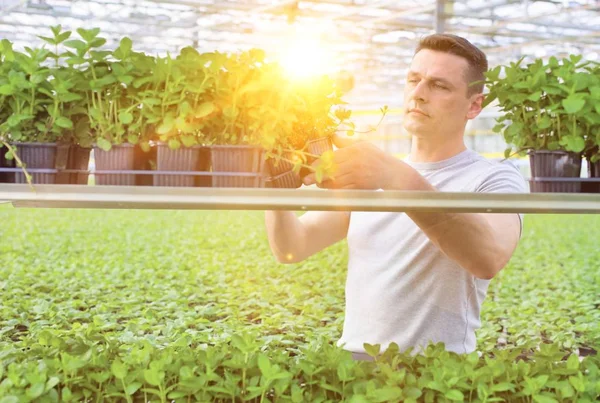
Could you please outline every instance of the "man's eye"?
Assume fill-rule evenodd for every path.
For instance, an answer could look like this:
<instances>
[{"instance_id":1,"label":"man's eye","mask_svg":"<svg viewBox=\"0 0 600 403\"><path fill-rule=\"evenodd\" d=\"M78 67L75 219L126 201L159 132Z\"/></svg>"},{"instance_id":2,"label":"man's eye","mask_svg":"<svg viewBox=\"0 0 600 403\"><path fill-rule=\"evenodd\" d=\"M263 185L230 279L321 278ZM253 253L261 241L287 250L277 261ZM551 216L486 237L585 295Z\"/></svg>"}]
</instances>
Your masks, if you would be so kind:
<instances>
[{"instance_id":1,"label":"man's eye","mask_svg":"<svg viewBox=\"0 0 600 403\"><path fill-rule=\"evenodd\" d=\"M435 87L440 89L444 89L444 90L448 88L438 83L437 83L433 85L435 86Z\"/></svg>"},{"instance_id":2,"label":"man's eye","mask_svg":"<svg viewBox=\"0 0 600 403\"><path fill-rule=\"evenodd\" d=\"M418 82L418 80L416 79L409 79L408 82L413 84Z\"/></svg>"}]
</instances>

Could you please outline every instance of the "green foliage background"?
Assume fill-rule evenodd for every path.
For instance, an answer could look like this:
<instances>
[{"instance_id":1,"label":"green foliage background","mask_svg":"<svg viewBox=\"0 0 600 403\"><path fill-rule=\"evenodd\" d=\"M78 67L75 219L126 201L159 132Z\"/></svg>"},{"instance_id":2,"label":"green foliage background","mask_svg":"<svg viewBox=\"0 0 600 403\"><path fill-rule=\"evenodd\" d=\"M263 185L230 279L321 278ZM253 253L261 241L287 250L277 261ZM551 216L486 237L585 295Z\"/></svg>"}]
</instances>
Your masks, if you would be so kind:
<instances>
[{"instance_id":1,"label":"green foliage background","mask_svg":"<svg viewBox=\"0 0 600 403\"><path fill-rule=\"evenodd\" d=\"M600 348L600 216L527 215L523 238L513 260L492 282L482 311L482 326L478 332L478 352L464 357L444 352L441 346L432 346L419 358L390 351L376 362L356 362L335 346L343 321L346 245L342 242L297 265L279 265L269 252L262 212L190 211L19 210L0 205L0 402L43 401L318 401L504 401L545 402L594 401L600 394L599 358L592 353Z\"/></svg>"}]
</instances>

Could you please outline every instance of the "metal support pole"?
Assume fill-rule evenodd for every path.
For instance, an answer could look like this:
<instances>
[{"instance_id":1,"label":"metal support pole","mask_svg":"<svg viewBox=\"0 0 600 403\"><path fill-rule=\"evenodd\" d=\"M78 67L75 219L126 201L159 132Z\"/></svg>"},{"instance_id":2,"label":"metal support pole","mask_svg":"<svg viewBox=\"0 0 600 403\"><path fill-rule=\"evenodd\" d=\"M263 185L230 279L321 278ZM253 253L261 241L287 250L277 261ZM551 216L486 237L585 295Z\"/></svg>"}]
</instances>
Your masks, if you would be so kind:
<instances>
[{"instance_id":1,"label":"metal support pole","mask_svg":"<svg viewBox=\"0 0 600 403\"><path fill-rule=\"evenodd\" d=\"M445 6L445 0L436 0L435 17L435 24L434 28L436 33L444 33L445 29L445 14L444 10Z\"/></svg>"}]
</instances>

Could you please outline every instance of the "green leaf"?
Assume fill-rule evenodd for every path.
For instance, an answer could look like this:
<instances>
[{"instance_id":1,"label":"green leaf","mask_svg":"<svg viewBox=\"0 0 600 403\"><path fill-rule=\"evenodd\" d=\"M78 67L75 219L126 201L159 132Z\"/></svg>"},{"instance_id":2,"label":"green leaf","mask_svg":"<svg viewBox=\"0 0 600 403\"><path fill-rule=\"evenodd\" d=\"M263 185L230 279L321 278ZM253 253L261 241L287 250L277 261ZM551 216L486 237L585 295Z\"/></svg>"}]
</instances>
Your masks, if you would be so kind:
<instances>
[{"instance_id":1,"label":"green leaf","mask_svg":"<svg viewBox=\"0 0 600 403\"><path fill-rule=\"evenodd\" d=\"M534 395L533 398L534 401L538 403L557 403L559 402L555 399L551 397L543 395Z\"/></svg>"},{"instance_id":2,"label":"green leaf","mask_svg":"<svg viewBox=\"0 0 600 403\"><path fill-rule=\"evenodd\" d=\"M65 386L62 390L62 399L65 401L70 401L73 397L71 389L69 387Z\"/></svg>"},{"instance_id":3,"label":"green leaf","mask_svg":"<svg viewBox=\"0 0 600 403\"><path fill-rule=\"evenodd\" d=\"M495 384L491 386L491 387L492 392L496 392L513 391L513 393L515 389L515 385L511 383L507 382L500 382L502 383Z\"/></svg>"},{"instance_id":4,"label":"green leaf","mask_svg":"<svg viewBox=\"0 0 600 403\"><path fill-rule=\"evenodd\" d=\"M60 31L62 30L62 26L60 24L55 26L50 26L50 28L52 32L54 35L55 36L59 35Z\"/></svg>"},{"instance_id":5,"label":"green leaf","mask_svg":"<svg viewBox=\"0 0 600 403\"><path fill-rule=\"evenodd\" d=\"M66 31L58 35L57 40L58 38L58 43L62 43L63 42L70 37L71 33L71 31Z\"/></svg>"},{"instance_id":6,"label":"green leaf","mask_svg":"<svg viewBox=\"0 0 600 403\"><path fill-rule=\"evenodd\" d=\"M60 127L63 128L67 129L71 129L73 128L73 124L71 120L69 118L62 116L55 120L55 124Z\"/></svg>"},{"instance_id":7,"label":"green leaf","mask_svg":"<svg viewBox=\"0 0 600 403\"><path fill-rule=\"evenodd\" d=\"M585 141L582 137L574 136L567 136L569 137L565 137L565 138L567 142L567 147L569 151L578 152L580 152L584 150L585 146Z\"/></svg>"},{"instance_id":8,"label":"green leaf","mask_svg":"<svg viewBox=\"0 0 600 403\"><path fill-rule=\"evenodd\" d=\"M143 371L144 378L150 385L155 386L159 386L161 383L161 379L157 370L151 369L147 369Z\"/></svg>"},{"instance_id":9,"label":"green leaf","mask_svg":"<svg viewBox=\"0 0 600 403\"><path fill-rule=\"evenodd\" d=\"M107 41L105 38L94 38L89 44L90 46L94 48L98 48L104 45Z\"/></svg>"},{"instance_id":10,"label":"green leaf","mask_svg":"<svg viewBox=\"0 0 600 403\"><path fill-rule=\"evenodd\" d=\"M261 353L258 357L258 365L260 370L263 375L264 376L268 376L271 374L272 368L268 357Z\"/></svg>"},{"instance_id":11,"label":"green leaf","mask_svg":"<svg viewBox=\"0 0 600 403\"><path fill-rule=\"evenodd\" d=\"M19 398L13 395L8 395L10 396L6 396L1 399L0 398L0 403L20 403L20 402Z\"/></svg>"},{"instance_id":12,"label":"green leaf","mask_svg":"<svg viewBox=\"0 0 600 403\"><path fill-rule=\"evenodd\" d=\"M364 342L363 346L366 352L369 356L374 358L378 356L380 352L381 345L379 344L372 345Z\"/></svg>"},{"instance_id":13,"label":"green leaf","mask_svg":"<svg viewBox=\"0 0 600 403\"><path fill-rule=\"evenodd\" d=\"M179 391L174 391L172 392L171 392L166 396L170 399L179 399L187 396L191 394L189 392Z\"/></svg>"},{"instance_id":14,"label":"green leaf","mask_svg":"<svg viewBox=\"0 0 600 403\"><path fill-rule=\"evenodd\" d=\"M200 105L196 110L194 114L195 119L196 118L202 118L209 115L215 110L215 106L214 103L210 102L205 102Z\"/></svg>"},{"instance_id":15,"label":"green leaf","mask_svg":"<svg viewBox=\"0 0 600 403\"><path fill-rule=\"evenodd\" d=\"M386 386L376 390L369 394L369 398L374 402L381 402L400 401L402 396L402 391L399 387L393 386Z\"/></svg>"},{"instance_id":16,"label":"green leaf","mask_svg":"<svg viewBox=\"0 0 600 403\"><path fill-rule=\"evenodd\" d=\"M121 123L126 125L131 123L133 120L133 115L129 112L123 111L119 113L119 120Z\"/></svg>"},{"instance_id":17,"label":"green leaf","mask_svg":"<svg viewBox=\"0 0 600 403\"><path fill-rule=\"evenodd\" d=\"M139 137L135 134L131 133L127 135L127 139L128 143L133 144L137 144L139 141Z\"/></svg>"},{"instance_id":18,"label":"green leaf","mask_svg":"<svg viewBox=\"0 0 600 403\"><path fill-rule=\"evenodd\" d=\"M0 85L0 95L12 95L14 92L14 87L10 84L3 84L5 85Z\"/></svg>"},{"instance_id":19,"label":"green leaf","mask_svg":"<svg viewBox=\"0 0 600 403\"><path fill-rule=\"evenodd\" d=\"M577 355L575 354L571 354L567 360L567 368L571 370L575 370L579 369L580 362Z\"/></svg>"},{"instance_id":20,"label":"green leaf","mask_svg":"<svg viewBox=\"0 0 600 403\"><path fill-rule=\"evenodd\" d=\"M56 45L57 43L55 39L53 38L42 36L38 35L37 37L41 39L47 43L52 45Z\"/></svg>"},{"instance_id":21,"label":"green leaf","mask_svg":"<svg viewBox=\"0 0 600 403\"><path fill-rule=\"evenodd\" d=\"M585 99L576 98L576 97L572 95L562 100L562 105L567 113L571 114L579 111L584 107L585 103Z\"/></svg>"},{"instance_id":22,"label":"green leaf","mask_svg":"<svg viewBox=\"0 0 600 403\"><path fill-rule=\"evenodd\" d=\"M126 388L125 391L128 396L130 396L134 394L137 390L139 390L142 385L142 383L140 382L134 382L126 386Z\"/></svg>"},{"instance_id":23,"label":"green leaf","mask_svg":"<svg viewBox=\"0 0 600 403\"><path fill-rule=\"evenodd\" d=\"M576 391L580 392L584 392L585 390L585 385L583 381L578 377L573 376L569 376L569 380L570 384L574 387Z\"/></svg>"},{"instance_id":24,"label":"green leaf","mask_svg":"<svg viewBox=\"0 0 600 403\"><path fill-rule=\"evenodd\" d=\"M144 106L145 105L154 106L160 105L162 101L158 98L145 98L143 101Z\"/></svg>"},{"instance_id":25,"label":"green leaf","mask_svg":"<svg viewBox=\"0 0 600 403\"><path fill-rule=\"evenodd\" d=\"M174 124L174 119L170 116L166 116L168 117L165 117L162 123L157 129L157 133L161 135L164 135L170 133L173 128Z\"/></svg>"},{"instance_id":26,"label":"green leaf","mask_svg":"<svg viewBox=\"0 0 600 403\"><path fill-rule=\"evenodd\" d=\"M121 361L117 359L111 364L111 371L115 378L119 379L123 379L126 377L127 373L127 367ZM105 139L99 138L97 141L99 147L107 151L110 149L110 145ZM108 148L109 149L105 149L102 145L103 141L104 142L108 143Z\"/></svg>"},{"instance_id":27,"label":"green leaf","mask_svg":"<svg viewBox=\"0 0 600 403\"><path fill-rule=\"evenodd\" d=\"M0 44L2 47L2 52L4 56L6 61L11 62L15 61L15 57L12 46L12 43L6 39L1 39Z\"/></svg>"},{"instance_id":28,"label":"green leaf","mask_svg":"<svg viewBox=\"0 0 600 403\"><path fill-rule=\"evenodd\" d=\"M82 28L78 28L77 31L80 36L88 43L92 41L96 38L100 31L100 29L98 28L89 29L89 30Z\"/></svg>"},{"instance_id":29,"label":"green leaf","mask_svg":"<svg viewBox=\"0 0 600 403\"><path fill-rule=\"evenodd\" d=\"M410 386L409 387L405 387L403 391L403 394L405 398L418 398L422 396L422 391L416 387Z\"/></svg>"},{"instance_id":30,"label":"green leaf","mask_svg":"<svg viewBox=\"0 0 600 403\"><path fill-rule=\"evenodd\" d=\"M540 92L542 91L536 91L527 97L527 99L535 102L539 101L542 93Z\"/></svg>"},{"instance_id":31,"label":"green leaf","mask_svg":"<svg viewBox=\"0 0 600 403\"><path fill-rule=\"evenodd\" d=\"M231 106L230 106L223 108L223 115L228 118L231 119L233 119L238 116L239 112L239 109L235 107Z\"/></svg>"},{"instance_id":32,"label":"green leaf","mask_svg":"<svg viewBox=\"0 0 600 403\"><path fill-rule=\"evenodd\" d=\"M46 383L45 389L48 390L52 389L53 388L57 385L59 384L60 380L58 377L51 377ZM0 373L0 377L1 379L1 375Z\"/></svg>"},{"instance_id":33,"label":"green leaf","mask_svg":"<svg viewBox=\"0 0 600 403\"><path fill-rule=\"evenodd\" d=\"M123 54L123 56L127 56L130 52L132 48L132 41L131 39L127 37L123 37L120 42L119 47L119 48Z\"/></svg>"},{"instance_id":34,"label":"green leaf","mask_svg":"<svg viewBox=\"0 0 600 403\"><path fill-rule=\"evenodd\" d=\"M182 142L185 147L191 147L197 144L198 144L196 137L192 135L181 135L180 138Z\"/></svg>"},{"instance_id":35,"label":"green leaf","mask_svg":"<svg viewBox=\"0 0 600 403\"><path fill-rule=\"evenodd\" d=\"M168 147L173 150L176 150L180 148L181 147L181 143L177 140L172 138L168 140Z\"/></svg>"},{"instance_id":36,"label":"green leaf","mask_svg":"<svg viewBox=\"0 0 600 403\"><path fill-rule=\"evenodd\" d=\"M86 51L88 47L88 45L84 42L80 40L75 39L75 40L64 41L64 46L68 47L69 48L73 48L79 51Z\"/></svg>"},{"instance_id":37,"label":"green leaf","mask_svg":"<svg viewBox=\"0 0 600 403\"><path fill-rule=\"evenodd\" d=\"M449 399L449 400L458 401L464 401L464 396L462 392L456 389L452 389L445 393L445 397Z\"/></svg>"},{"instance_id":38,"label":"green leaf","mask_svg":"<svg viewBox=\"0 0 600 403\"><path fill-rule=\"evenodd\" d=\"M41 382L37 382L39 383L35 383L28 388L27 387L26 394L29 398L34 399L40 396L44 393L45 385L45 383Z\"/></svg>"}]
</instances>

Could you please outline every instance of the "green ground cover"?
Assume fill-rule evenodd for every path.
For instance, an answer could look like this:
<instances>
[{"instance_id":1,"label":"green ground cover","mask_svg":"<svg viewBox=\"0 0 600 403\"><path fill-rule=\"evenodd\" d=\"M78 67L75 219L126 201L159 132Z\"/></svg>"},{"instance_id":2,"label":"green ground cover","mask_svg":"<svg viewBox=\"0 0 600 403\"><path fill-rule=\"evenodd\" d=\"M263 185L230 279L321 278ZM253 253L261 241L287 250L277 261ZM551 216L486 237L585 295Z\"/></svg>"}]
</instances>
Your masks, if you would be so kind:
<instances>
[{"instance_id":1,"label":"green ground cover","mask_svg":"<svg viewBox=\"0 0 600 403\"><path fill-rule=\"evenodd\" d=\"M600 360L595 352L600 349L600 216L526 216L524 236L513 260L492 282L482 311L482 326L478 333L478 353L462 356L444 352L442 346L430 346L425 353L416 357L390 351L375 362L356 362L335 346L343 321L346 245L342 242L298 265L278 265L268 249L262 212L47 210L19 210L0 205L0 403L28 401L312 401L501 401L546 402L595 401L600 395Z\"/></svg>"}]
</instances>

